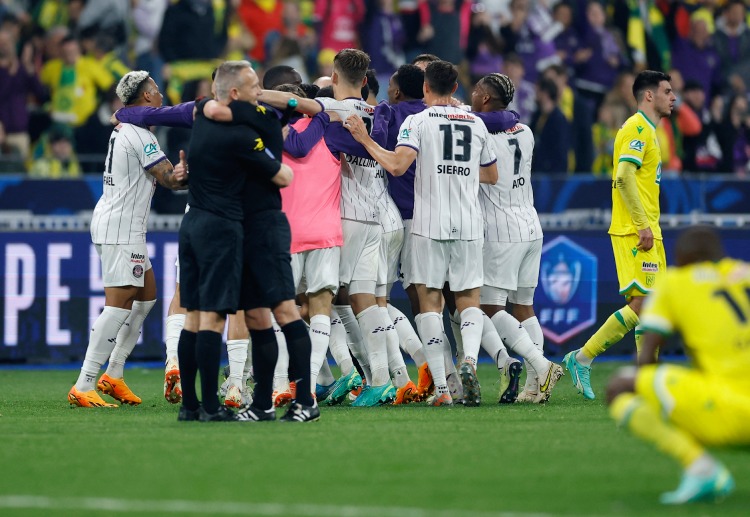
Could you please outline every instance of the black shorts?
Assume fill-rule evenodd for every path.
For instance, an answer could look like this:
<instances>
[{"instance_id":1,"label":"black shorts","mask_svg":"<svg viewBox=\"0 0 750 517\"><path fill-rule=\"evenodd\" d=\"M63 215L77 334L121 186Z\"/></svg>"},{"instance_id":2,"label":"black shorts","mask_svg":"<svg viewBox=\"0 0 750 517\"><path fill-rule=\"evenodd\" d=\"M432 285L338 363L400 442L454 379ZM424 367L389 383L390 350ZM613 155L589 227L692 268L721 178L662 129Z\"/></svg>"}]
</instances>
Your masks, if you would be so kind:
<instances>
[{"instance_id":1,"label":"black shorts","mask_svg":"<svg viewBox=\"0 0 750 517\"><path fill-rule=\"evenodd\" d=\"M238 308L242 267L242 223L224 218L192 206L184 216L179 233L180 293L181 305L189 311L195 310L225 314L234 313Z\"/></svg>"},{"instance_id":2,"label":"black shorts","mask_svg":"<svg viewBox=\"0 0 750 517\"><path fill-rule=\"evenodd\" d=\"M295 293L290 254L291 236L290 226L285 214L280 211L266 211L254 216L245 222L243 249L242 289L240 299L240 309L247 310L263 307L272 309L282 302L295 299Z\"/></svg>"}]
</instances>

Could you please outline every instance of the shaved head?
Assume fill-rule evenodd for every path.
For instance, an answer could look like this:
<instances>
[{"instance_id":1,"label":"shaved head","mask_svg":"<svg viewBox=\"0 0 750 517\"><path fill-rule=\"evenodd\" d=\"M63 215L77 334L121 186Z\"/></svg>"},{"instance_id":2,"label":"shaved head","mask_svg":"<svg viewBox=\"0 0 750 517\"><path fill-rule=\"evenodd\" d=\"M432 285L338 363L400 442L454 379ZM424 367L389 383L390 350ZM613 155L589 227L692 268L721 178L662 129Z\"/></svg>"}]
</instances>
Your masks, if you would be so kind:
<instances>
[{"instance_id":1,"label":"shaved head","mask_svg":"<svg viewBox=\"0 0 750 517\"><path fill-rule=\"evenodd\" d=\"M683 231L678 237L675 250L676 264L679 267L701 262L710 261L714 262L720 260L725 256L723 247L719 236L714 228L707 226L694 226Z\"/></svg>"}]
</instances>

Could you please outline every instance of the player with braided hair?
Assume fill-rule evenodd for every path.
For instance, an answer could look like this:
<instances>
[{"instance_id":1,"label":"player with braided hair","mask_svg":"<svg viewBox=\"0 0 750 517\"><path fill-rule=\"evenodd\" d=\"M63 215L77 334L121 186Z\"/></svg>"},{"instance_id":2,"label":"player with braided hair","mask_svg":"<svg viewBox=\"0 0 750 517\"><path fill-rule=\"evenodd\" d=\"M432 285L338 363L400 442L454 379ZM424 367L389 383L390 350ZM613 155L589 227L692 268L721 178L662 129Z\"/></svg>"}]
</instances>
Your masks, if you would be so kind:
<instances>
[{"instance_id":1,"label":"player with braided hair","mask_svg":"<svg viewBox=\"0 0 750 517\"><path fill-rule=\"evenodd\" d=\"M481 308L490 318L502 340L508 347L523 357L528 364L526 384L523 393L518 397L518 387L521 365L512 359L504 359L504 364L496 364L503 374L500 403L511 403L516 400L539 403L548 400L552 389L563 372L561 367L543 357L543 333L533 310L533 297L539 274L543 234L534 204L530 176L534 142L534 137L528 126L520 123L505 131L490 132L499 164L499 179L495 185L480 185L480 201L482 205L485 229L485 239L483 251L484 267L484 285L481 289ZM472 94L472 110L482 112L504 110L512 101L516 89L508 76L496 72L483 77L476 85ZM483 341L483 345L492 358L503 358L502 350L489 350L490 341ZM513 316L504 310L508 299L514 304Z\"/></svg>"}]
</instances>

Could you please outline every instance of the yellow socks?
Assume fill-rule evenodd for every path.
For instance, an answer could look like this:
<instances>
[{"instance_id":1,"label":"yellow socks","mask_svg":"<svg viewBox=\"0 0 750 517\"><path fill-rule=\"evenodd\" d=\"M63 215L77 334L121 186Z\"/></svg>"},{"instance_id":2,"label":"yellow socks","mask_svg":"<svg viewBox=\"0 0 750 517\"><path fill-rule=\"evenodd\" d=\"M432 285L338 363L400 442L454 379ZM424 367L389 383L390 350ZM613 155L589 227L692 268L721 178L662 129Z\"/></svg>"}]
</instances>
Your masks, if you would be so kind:
<instances>
[{"instance_id":1,"label":"yellow socks","mask_svg":"<svg viewBox=\"0 0 750 517\"><path fill-rule=\"evenodd\" d=\"M624 393L615 398L610 408L610 415L619 425L626 428L635 436L654 445L661 451L678 461L685 469L705 452L703 448L693 437L662 419L657 409L648 405L637 395L630 393Z\"/></svg>"},{"instance_id":2,"label":"yellow socks","mask_svg":"<svg viewBox=\"0 0 750 517\"><path fill-rule=\"evenodd\" d=\"M576 354L576 359L586 366L590 365L592 360L622 339L627 333L638 325L639 321L638 315L627 305L621 309L612 314L607 320L587 342L581 350Z\"/></svg>"}]
</instances>

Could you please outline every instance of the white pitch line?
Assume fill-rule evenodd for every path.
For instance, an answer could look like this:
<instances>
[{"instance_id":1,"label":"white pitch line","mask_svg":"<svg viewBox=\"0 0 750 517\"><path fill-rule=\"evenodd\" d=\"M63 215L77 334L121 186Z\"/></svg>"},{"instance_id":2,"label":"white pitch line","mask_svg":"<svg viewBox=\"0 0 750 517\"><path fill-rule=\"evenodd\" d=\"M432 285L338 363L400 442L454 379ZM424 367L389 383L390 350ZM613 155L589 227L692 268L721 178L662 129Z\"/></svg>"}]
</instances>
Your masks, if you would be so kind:
<instances>
[{"instance_id":1,"label":"white pitch line","mask_svg":"<svg viewBox=\"0 0 750 517\"><path fill-rule=\"evenodd\" d=\"M510 512L486 512L455 509L447 510L432 510L409 507L297 504L174 500L141 500L81 497L53 497L26 495L0 495L0 508L62 510L87 510L116 512L172 514L241 515L277 517L275 516L334 517L552 517L552 514L542 513Z\"/></svg>"}]
</instances>

